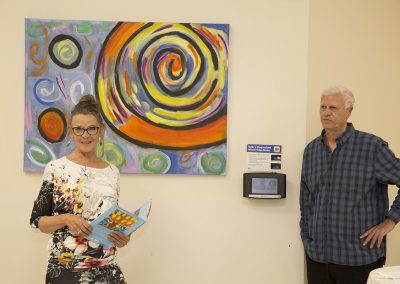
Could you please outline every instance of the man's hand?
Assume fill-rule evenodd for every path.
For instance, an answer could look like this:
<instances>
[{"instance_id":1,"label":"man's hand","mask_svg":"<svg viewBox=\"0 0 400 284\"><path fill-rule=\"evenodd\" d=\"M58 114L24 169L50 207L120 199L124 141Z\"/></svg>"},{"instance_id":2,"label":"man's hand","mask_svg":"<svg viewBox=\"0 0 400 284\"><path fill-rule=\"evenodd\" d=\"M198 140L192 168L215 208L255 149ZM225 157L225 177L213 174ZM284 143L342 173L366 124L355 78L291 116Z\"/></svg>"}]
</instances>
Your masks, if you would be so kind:
<instances>
[{"instance_id":1,"label":"man's hand","mask_svg":"<svg viewBox=\"0 0 400 284\"><path fill-rule=\"evenodd\" d=\"M369 243L370 244L370 248L373 248L375 244L377 244L377 248L380 248L383 238L391 231L392 231L395 226L396 225L394 221L389 218L386 218L383 222L379 224L374 226L365 232L360 236L360 239L364 239L363 244L364 246L368 244Z\"/></svg>"}]
</instances>

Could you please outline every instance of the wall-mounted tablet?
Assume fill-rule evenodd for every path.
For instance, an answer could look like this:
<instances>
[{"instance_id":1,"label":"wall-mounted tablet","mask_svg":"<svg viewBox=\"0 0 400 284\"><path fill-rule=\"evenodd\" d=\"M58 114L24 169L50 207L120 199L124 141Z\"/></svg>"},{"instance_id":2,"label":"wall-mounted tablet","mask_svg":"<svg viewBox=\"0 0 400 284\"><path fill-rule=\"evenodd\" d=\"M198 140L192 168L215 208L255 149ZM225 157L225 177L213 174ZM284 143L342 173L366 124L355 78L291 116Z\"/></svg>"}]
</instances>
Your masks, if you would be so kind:
<instances>
[{"instance_id":1,"label":"wall-mounted tablet","mask_svg":"<svg viewBox=\"0 0 400 284\"><path fill-rule=\"evenodd\" d=\"M286 198L286 175L281 173L269 172L256 172L254 173L244 173L243 178L243 196L251 198L262 198L269 199Z\"/></svg>"}]
</instances>

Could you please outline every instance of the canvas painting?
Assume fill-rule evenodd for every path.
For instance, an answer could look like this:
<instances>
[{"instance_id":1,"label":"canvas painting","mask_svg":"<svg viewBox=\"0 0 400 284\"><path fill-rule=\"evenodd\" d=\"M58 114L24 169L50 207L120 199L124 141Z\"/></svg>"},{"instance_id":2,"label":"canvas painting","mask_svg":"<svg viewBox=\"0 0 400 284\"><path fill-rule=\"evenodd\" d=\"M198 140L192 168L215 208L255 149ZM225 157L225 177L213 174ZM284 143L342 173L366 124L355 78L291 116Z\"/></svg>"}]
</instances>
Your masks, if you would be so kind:
<instances>
[{"instance_id":1,"label":"canvas painting","mask_svg":"<svg viewBox=\"0 0 400 284\"><path fill-rule=\"evenodd\" d=\"M69 115L72 108L84 94L90 93L94 95L100 106L100 111L107 127L104 139L104 149L97 151L104 159L118 167L122 173L225 175L227 162L227 113L229 24L162 23L25 19L25 94L24 171L41 172L49 161L68 154L74 147L68 136Z\"/></svg>"}]
</instances>

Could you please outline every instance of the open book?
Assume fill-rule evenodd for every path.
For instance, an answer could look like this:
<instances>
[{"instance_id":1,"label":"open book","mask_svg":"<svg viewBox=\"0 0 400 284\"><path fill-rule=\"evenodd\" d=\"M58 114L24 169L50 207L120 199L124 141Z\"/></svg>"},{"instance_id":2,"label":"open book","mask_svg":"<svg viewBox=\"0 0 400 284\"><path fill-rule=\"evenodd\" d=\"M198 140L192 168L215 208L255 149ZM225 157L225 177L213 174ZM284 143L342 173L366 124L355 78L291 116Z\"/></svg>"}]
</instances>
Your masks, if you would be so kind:
<instances>
[{"instance_id":1,"label":"open book","mask_svg":"<svg viewBox=\"0 0 400 284\"><path fill-rule=\"evenodd\" d=\"M107 236L114 231L118 231L124 234L124 235L128 235L136 230L146 222L150 212L151 208L151 200L149 200L133 213L126 210L122 208L117 205L114 205L99 216L91 222L93 229L92 233L85 238L87 239L96 242L108 248L112 247L114 245L108 240Z\"/></svg>"}]
</instances>

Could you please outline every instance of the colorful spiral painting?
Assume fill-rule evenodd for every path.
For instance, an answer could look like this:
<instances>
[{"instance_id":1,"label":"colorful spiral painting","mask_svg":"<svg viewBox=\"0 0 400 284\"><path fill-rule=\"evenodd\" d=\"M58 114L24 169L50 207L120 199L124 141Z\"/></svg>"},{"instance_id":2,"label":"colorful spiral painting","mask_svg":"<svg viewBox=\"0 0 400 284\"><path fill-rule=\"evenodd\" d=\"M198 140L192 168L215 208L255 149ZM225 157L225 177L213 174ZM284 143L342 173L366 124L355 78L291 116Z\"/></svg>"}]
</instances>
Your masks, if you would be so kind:
<instances>
[{"instance_id":1,"label":"colorful spiral painting","mask_svg":"<svg viewBox=\"0 0 400 284\"><path fill-rule=\"evenodd\" d=\"M68 140L67 127L70 110L85 93L93 93L101 106L101 113L107 125L104 146L96 152L118 167L122 173L188 174L225 175L226 169L228 62L229 24L154 23L46 20L27 19L25 24L26 48L25 133L25 150L24 169L28 171L42 171L44 164L42 156L61 157L73 149Z\"/></svg>"}]
</instances>

